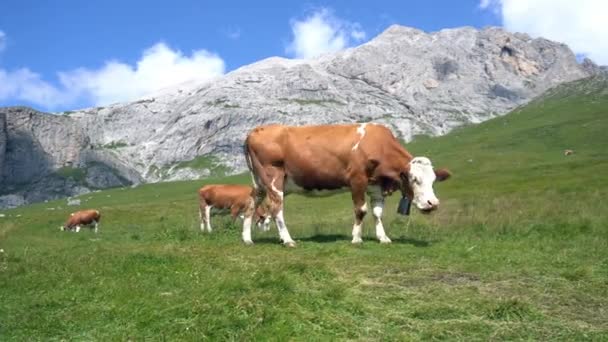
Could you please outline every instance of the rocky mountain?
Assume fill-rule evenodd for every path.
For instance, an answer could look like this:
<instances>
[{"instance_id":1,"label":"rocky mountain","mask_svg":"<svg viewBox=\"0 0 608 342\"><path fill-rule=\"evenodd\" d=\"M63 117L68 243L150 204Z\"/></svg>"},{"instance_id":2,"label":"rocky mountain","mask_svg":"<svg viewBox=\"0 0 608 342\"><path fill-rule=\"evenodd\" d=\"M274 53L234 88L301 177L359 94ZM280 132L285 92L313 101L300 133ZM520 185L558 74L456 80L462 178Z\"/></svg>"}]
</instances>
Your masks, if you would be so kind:
<instances>
[{"instance_id":1,"label":"rocky mountain","mask_svg":"<svg viewBox=\"0 0 608 342\"><path fill-rule=\"evenodd\" d=\"M268 123L307 124L374 121L391 126L396 134L406 141L419 134L441 135L460 125L480 122L505 113L558 84L604 72L590 60L578 63L574 54L566 45L540 38L534 39L525 34L510 33L500 28L475 29L470 27L447 29L432 33L395 25L367 43L358 47L308 60L294 60L274 57L243 67L205 84L187 84L151 95L134 102L48 115L25 108L0 108L0 193L13 195L0 197L0 207L77 193L96 188L167 180L190 179L245 170L241 145L248 131L255 126Z\"/></svg>"}]
</instances>

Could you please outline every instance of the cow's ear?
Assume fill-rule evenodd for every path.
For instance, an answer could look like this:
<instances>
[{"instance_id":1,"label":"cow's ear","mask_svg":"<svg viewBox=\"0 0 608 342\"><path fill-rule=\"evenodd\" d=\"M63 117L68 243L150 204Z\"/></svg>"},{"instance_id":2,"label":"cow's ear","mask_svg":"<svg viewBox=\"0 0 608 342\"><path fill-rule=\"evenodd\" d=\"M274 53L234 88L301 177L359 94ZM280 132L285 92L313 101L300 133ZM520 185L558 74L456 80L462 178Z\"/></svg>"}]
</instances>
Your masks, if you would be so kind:
<instances>
[{"instance_id":1,"label":"cow's ear","mask_svg":"<svg viewBox=\"0 0 608 342\"><path fill-rule=\"evenodd\" d=\"M437 169L435 170L434 171L436 176L436 180L439 181L443 181L449 178L451 175L450 171L449 171L446 169Z\"/></svg>"}]
</instances>

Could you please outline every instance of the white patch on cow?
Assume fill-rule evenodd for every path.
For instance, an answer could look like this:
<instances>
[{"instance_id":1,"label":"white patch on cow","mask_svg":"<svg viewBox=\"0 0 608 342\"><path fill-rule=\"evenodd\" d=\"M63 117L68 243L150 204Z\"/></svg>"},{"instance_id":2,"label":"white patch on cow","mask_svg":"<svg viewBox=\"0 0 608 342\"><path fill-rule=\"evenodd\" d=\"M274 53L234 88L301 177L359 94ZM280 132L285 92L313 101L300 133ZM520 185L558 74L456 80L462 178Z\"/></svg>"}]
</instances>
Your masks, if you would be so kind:
<instances>
[{"instance_id":1,"label":"white patch on cow","mask_svg":"<svg viewBox=\"0 0 608 342\"><path fill-rule=\"evenodd\" d=\"M359 141L353 146L352 150L356 150L366 133L365 126L366 128L367 123L364 123L360 124L356 131L360 136Z\"/></svg>"},{"instance_id":2,"label":"white patch on cow","mask_svg":"<svg viewBox=\"0 0 608 342\"><path fill-rule=\"evenodd\" d=\"M205 220L206 228L208 232L211 232L212 230L210 222L210 213L212 206L207 205L206 207L205 205Z\"/></svg>"},{"instance_id":3,"label":"white patch on cow","mask_svg":"<svg viewBox=\"0 0 608 342\"><path fill-rule=\"evenodd\" d=\"M253 243L251 233L252 218L251 216L249 217L245 217L244 221L243 222L243 227L242 238L244 243L248 245L252 245Z\"/></svg>"},{"instance_id":4,"label":"white patch on cow","mask_svg":"<svg viewBox=\"0 0 608 342\"><path fill-rule=\"evenodd\" d=\"M275 182L275 178L273 178L273 180L271 182L271 189L279 196L282 201L284 197L284 193L276 188L274 184Z\"/></svg>"},{"instance_id":5,"label":"white patch on cow","mask_svg":"<svg viewBox=\"0 0 608 342\"><path fill-rule=\"evenodd\" d=\"M268 231L270 230L270 226L271 220L270 216L266 216L263 225L263 231L267 232Z\"/></svg>"},{"instance_id":6,"label":"white patch on cow","mask_svg":"<svg viewBox=\"0 0 608 342\"><path fill-rule=\"evenodd\" d=\"M384 200L374 202L372 211L376 222L376 235L378 239L381 243L391 243L391 241L386 234L383 225L382 220L382 216L384 204Z\"/></svg>"},{"instance_id":7,"label":"white patch on cow","mask_svg":"<svg viewBox=\"0 0 608 342\"><path fill-rule=\"evenodd\" d=\"M436 178L431 161L425 157L415 157L410 162L410 167L408 180L414 195L412 202L421 210L428 210L439 205L439 201L434 193L433 184Z\"/></svg>"},{"instance_id":8,"label":"white patch on cow","mask_svg":"<svg viewBox=\"0 0 608 342\"><path fill-rule=\"evenodd\" d=\"M287 229L283 215L283 211L281 208L277 214L275 218L275 223L277 226L279 232L280 238L282 241L284 245L291 247L295 246L295 243L291 237Z\"/></svg>"}]
</instances>

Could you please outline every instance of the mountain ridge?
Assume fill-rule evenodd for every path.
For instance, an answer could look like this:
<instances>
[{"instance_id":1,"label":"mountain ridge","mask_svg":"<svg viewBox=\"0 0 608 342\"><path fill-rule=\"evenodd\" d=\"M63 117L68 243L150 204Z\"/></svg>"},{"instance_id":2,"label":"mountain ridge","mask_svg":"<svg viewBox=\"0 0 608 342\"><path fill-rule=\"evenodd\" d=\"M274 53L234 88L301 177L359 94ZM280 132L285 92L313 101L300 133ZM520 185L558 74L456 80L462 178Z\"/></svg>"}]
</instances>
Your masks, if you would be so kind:
<instances>
[{"instance_id":1,"label":"mountain ridge","mask_svg":"<svg viewBox=\"0 0 608 342\"><path fill-rule=\"evenodd\" d=\"M260 124L280 123L293 125L373 121L389 125L402 140L409 141L416 135L442 135L459 126L480 122L501 115L541 94L553 86L599 73L601 69L591 62L578 63L573 52L564 44L492 27L480 30L470 27L444 29L430 34L414 28L393 25L373 39L359 46L309 60L300 60L272 57L241 67L219 78L200 84L183 84L130 102L66 112L56 120L38 119L42 115L28 109L26 114L15 114L16 109L0 108L0 121L5 120L4 151L0 151L1 185L11 190L43 178L64 167L85 168L91 163L101 163L110 169L101 184L85 184L84 189L167 180L195 179L209 175L214 170L238 172L246 168L241 153L242 142L248 130ZM49 163L36 167L35 160L19 158L18 148L40 153ZM44 125L40 137L33 128L17 129L14 120ZM11 175L18 169L37 171L15 180ZM18 140L19 135L33 137L31 144ZM72 154L61 153L66 147L60 136L73 143L66 145ZM0 150L3 139L0 135Z\"/></svg>"}]
</instances>

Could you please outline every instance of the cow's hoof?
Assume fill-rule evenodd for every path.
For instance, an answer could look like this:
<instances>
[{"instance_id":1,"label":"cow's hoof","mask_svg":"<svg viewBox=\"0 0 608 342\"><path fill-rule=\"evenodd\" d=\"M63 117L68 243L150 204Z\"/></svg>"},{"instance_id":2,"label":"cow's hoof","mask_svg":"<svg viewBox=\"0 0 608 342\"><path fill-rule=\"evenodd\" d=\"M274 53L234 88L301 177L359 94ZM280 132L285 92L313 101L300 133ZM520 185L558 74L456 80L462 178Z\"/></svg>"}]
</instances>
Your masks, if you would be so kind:
<instances>
[{"instance_id":1,"label":"cow's hoof","mask_svg":"<svg viewBox=\"0 0 608 342\"><path fill-rule=\"evenodd\" d=\"M294 248L296 247L296 243L293 241L289 242L285 242L284 245L285 247Z\"/></svg>"},{"instance_id":2,"label":"cow's hoof","mask_svg":"<svg viewBox=\"0 0 608 342\"><path fill-rule=\"evenodd\" d=\"M384 237L379 239L381 244L390 244L392 242L388 237Z\"/></svg>"},{"instance_id":3,"label":"cow's hoof","mask_svg":"<svg viewBox=\"0 0 608 342\"><path fill-rule=\"evenodd\" d=\"M363 243L363 241L360 237L358 238L353 238L351 242L353 244L358 245Z\"/></svg>"},{"instance_id":4,"label":"cow's hoof","mask_svg":"<svg viewBox=\"0 0 608 342\"><path fill-rule=\"evenodd\" d=\"M249 246L254 245L253 241L249 240L245 240L244 243L245 245Z\"/></svg>"}]
</instances>

